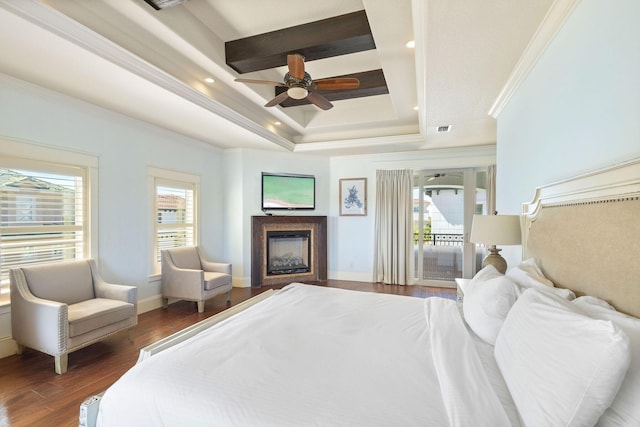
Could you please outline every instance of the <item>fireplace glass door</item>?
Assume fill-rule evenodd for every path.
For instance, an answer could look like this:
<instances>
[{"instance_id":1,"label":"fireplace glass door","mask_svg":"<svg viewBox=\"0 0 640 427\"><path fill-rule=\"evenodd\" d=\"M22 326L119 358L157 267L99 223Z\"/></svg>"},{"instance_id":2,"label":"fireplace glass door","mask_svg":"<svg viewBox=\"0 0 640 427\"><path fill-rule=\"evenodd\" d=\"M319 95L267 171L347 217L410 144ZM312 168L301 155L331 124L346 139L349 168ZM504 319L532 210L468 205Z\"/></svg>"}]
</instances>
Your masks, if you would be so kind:
<instances>
[{"instance_id":1,"label":"fireplace glass door","mask_svg":"<svg viewBox=\"0 0 640 427\"><path fill-rule=\"evenodd\" d=\"M297 231L267 231L267 248L266 252L267 262L267 276L305 273L311 271L311 234L310 230L301 230Z\"/></svg>"}]
</instances>

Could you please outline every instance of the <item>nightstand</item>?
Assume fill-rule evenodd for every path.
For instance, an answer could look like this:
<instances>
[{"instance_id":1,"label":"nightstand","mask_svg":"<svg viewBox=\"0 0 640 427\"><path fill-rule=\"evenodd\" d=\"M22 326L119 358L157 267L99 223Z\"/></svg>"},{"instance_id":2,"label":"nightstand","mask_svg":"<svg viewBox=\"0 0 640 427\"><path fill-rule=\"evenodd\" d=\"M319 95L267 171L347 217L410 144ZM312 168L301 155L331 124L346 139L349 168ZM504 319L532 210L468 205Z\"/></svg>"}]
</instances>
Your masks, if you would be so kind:
<instances>
[{"instance_id":1,"label":"nightstand","mask_svg":"<svg viewBox=\"0 0 640 427\"><path fill-rule=\"evenodd\" d=\"M458 278L454 278L457 286L457 302L459 303L463 303L464 295L464 291L466 287L470 283L471 279Z\"/></svg>"}]
</instances>

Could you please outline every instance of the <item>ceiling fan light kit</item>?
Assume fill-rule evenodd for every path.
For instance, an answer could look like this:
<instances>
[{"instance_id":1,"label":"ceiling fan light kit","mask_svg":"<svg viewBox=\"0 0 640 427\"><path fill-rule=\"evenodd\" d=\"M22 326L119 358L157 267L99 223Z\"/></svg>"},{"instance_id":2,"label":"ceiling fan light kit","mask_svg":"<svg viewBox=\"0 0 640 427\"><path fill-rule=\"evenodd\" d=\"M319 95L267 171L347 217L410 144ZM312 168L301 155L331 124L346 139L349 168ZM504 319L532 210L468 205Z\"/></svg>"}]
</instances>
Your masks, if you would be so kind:
<instances>
[{"instance_id":1,"label":"ceiling fan light kit","mask_svg":"<svg viewBox=\"0 0 640 427\"><path fill-rule=\"evenodd\" d=\"M297 99L302 99L306 98L308 94L308 90L306 88L302 87L292 87L287 90L287 94L290 98Z\"/></svg>"}]
</instances>

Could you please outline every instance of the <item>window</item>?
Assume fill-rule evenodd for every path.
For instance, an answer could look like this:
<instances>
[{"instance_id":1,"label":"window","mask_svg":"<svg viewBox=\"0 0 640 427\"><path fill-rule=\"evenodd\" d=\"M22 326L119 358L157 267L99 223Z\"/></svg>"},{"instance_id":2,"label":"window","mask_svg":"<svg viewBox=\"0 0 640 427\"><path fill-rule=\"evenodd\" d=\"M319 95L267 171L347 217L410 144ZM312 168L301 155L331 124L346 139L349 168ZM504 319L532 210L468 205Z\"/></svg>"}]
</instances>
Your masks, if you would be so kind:
<instances>
[{"instance_id":1,"label":"window","mask_svg":"<svg viewBox=\"0 0 640 427\"><path fill-rule=\"evenodd\" d=\"M0 162L0 254L0 293L8 293L9 279L9 270L14 267L25 266L85 258L89 256L88 239L86 168L79 167L52 165L42 163L7 159Z\"/></svg>"},{"instance_id":2,"label":"window","mask_svg":"<svg viewBox=\"0 0 640 427\"><path fill-rule=\"evenodd\" d=\"M154 197L153 220L154 225L153 240L153 249L152 271L159 274L161 267L161 250L176 247L197 245L197 202L198 178L184 174L156 169L152 169L153 177Z\"/></svg>"}]
</instances>

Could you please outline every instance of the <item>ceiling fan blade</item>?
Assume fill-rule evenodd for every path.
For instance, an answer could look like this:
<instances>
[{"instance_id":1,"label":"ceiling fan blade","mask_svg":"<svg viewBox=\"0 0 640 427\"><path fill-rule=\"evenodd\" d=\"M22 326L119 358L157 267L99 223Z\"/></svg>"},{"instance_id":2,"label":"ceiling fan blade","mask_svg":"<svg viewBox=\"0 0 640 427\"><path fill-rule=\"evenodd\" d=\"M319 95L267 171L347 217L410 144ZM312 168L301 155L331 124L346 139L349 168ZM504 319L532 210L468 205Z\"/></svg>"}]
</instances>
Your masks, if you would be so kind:
<instances>
[{"instance_id":1,"label":"ceiling fan blade","mask_svg":"<svg viewBox=\"0 0 640 427\"><path fill-rule=\"evenodd\" d=\"M284 86L284 84L280 82L261 80L248 79L236 78L235 81L238 82L248 83L257 84L261 84L275 86Z\"/></svg>"},{"instance_id":2,"label":"ceiling fan blade","mask_svg":"<svg viewBox=\"0 0 640 427\"><path fill-rule=\"evenodd\" d=\"M301 54L288 54L287 57L287 63L290 75L295 78L299 80L303 80L305 75L305 71L304 58Z\"/></svg>"},{"instance_id":3,"label":"ceiling fan blade","mask_svg":"<svg viewBox=\"0 0 640 427\"><path fill-rule=\"evenodd\" d=\"M328 110L332 108L333 104L323 96L316 92L309 92L307 96L307 99L318 107L322 109L323 110Z\"/></svg>"},{"instance_id":4,"label":"ceiling fan blade","mask_svg":"<svg viewBox=\"0 0 640 427\"><path fill-rule=\"evenodd\" d=\"M289 98L289 97L286 91L284 91L268 102L263 106L267 107L271 107L279 104Z\"/></svg>"},{"instance_id":5,"label":"ceiling fan blade","mask_svg":"<svg viewBox=\"0 0 640 427\"><path fill-rule=\"evenodd\" d=\"M323 90L338 90L355 89L359 88L359 80L356 78L328 78L314 81L314 83L318 89Z\"/></svg>"}]
</instances>

